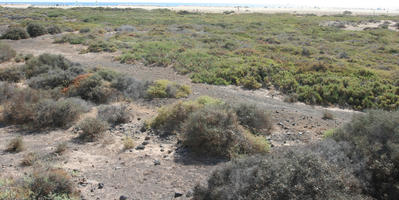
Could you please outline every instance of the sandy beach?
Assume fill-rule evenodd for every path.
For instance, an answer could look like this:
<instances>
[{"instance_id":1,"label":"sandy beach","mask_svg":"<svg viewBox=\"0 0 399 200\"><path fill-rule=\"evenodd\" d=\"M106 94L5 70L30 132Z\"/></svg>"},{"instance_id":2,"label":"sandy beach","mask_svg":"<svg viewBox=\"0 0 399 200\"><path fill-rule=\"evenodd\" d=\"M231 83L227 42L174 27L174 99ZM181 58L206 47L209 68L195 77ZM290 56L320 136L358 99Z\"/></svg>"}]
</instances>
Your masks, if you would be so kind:
<instances>
[{"instance_id":1,"label":"sandy beach","mask_svg":"<svg viewBox=\"0 0 399 200\"><path fill-rule=\"evenodd\" d=\"M395 15L395 16L399 15L399 10L388 10L366 9L356 9L334 8L279 8L245 7L218 7L184 6L169 7L155 6L149 6L127 5L105 6L84 6L80 5L74 6L67 6L63 5L55 6L38 5L24 4L6 4L2 3L0 6L4 7L15 8L21 8L21 9L30 7L45 8L57 8L68 9L76 7L97 7L118 8L122 9L131 8L137 8L149 10L158 9L168 9L176 11L183 11L207 13L222 13L228 11L234 11L234 13L264 13L271 14L280 13L303 14L330 15L342 14L345 11L351 11L353 15Z\"/></svg>"}]
</instances>

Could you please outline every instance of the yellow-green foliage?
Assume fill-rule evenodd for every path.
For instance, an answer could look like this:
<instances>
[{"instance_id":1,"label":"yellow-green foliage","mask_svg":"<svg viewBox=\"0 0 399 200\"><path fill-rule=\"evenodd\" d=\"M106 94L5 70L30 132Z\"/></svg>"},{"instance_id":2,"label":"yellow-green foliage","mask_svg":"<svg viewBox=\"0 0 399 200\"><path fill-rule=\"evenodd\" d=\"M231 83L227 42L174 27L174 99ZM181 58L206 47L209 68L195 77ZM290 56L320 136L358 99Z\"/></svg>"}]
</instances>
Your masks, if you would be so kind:
<instances>
[{"instance_id":1,"label":"yellow-green foliage","mask_svg":"<svg viewBox=\"0 0 399 200\"><path fill-rule=\"evenodd\" d=\"M125 150L134 148L135 144L134 146L134 140L130 137L126 136L123 140L124 150L125 148Z\"/></svg>"},{"instance_id":2,"label":"yellow-green foliage","mask_svg":"<svg viewBox=\"0 0 399 200\"><path fill-rule=\"evenodd\" d=\"M193 112L207 105L216 104L222 104L223 102L217 99L207 96L203 96L198 98L194 101L179 101L171 105L167 105L162 107L158 110L158 115L149 123L150 127L159 130L169 133L175 133L180 127L182 122L187 119L188 115Z\"/></svg>"},{"instance_id":3,"label":"yellow-green foliage","mask_svg":"<svg viewBox=\"0 0 399 200\"><path fill-rule=\"evenodd\" d=\"M182 98L186 97L191 94L191 89L189 86L185 85L181 85L171 81L167 80L156 80L152 85L151 84L147 90L147 94L149 98Z\"/></svg>"},{"instance_id":4,"label":"yellow-green foliage","mask_svg":"<svg viewBox=\"0 0 399 200\"><path fill-rule=\"evenodd\" d=\"M323 138L330 138L335 134L333 133L337 130L335 129L330 129L326 130L323 134Z\"/></svg>"}]
</instances>

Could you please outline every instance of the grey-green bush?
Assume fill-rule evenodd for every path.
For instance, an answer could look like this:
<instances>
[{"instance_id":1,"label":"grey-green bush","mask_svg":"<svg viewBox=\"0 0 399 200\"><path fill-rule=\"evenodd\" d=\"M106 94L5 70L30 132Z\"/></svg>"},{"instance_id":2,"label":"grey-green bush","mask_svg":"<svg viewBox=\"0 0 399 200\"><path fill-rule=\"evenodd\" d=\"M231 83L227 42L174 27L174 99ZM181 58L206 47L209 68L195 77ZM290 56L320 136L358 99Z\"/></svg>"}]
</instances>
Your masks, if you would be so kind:
<instances>
[{"instance_id":1,"label":"grey-green bush","mask_svg":"<svg viewBox=\"0 0 399 200\"><path fill-rule=\"evenodd\" d=\"M112 81L111 86L112 87L122 92L125 96L129 98L134 99L142 98L146 96L146 91L148 87L149 83L147 82L142 82L137 80L132 77L128 76L118 76L117 78Z\"/></svg>"},{"instance_id":2,"label":"grey-green bush","mask_svg":"<svg viewBox=\"0 0 399 200\"><path fill-rule=\"evenodd\" d=\"M98 108L98 117L103 120L108 122L108 123L112 125L116 125L129 122L131 115L128 109L127 105L123 105L103 105Z\"/></svg>"},{"instance_id":3,"label":"grey-green bush","mask_svg":"<svg viewBox=\"0 0 399 200\"><path fill-rule=\"evenodd\" d=\"M18 27L10 27L1 37L1 39L5 39L16 40L25 39L29 38L29 36L26 30L22 28Z\"/></svg>"},{"instance_id":4,"label":"grey-green bush","mask_svg":"<svg viewBox=\"0 0 399 200\"><path fill-rule=\"evenodd\" d=\"M23 77L23 75L19 67L7 67L9 68L4 68L0 69L0 81L13 82L19 82Z\"/></svg>"},{"instance_id":5,"label":"grey-green bush","mask_svg":"<svg viewBox=\"0 0 399 200\"><path fill-rule=\"evenodd\" d=\"M5 62L10 60L16 56L16 52L9 46L2 43L0 43L0 63Z\"/></svg>"},{"instance_id":6,"label":"grey-green bush","mask_svg":"<svg viewBox=\"0 0 399 200\"><path fill-rule=\"evenodd\" d=\"M82 131L82 132L79 137L80 137L80 139L87 141L93 141L99 138L101 135L103 133L108 129L109 125L108 123L102 120L97 118L93 118L89 117L90 118L86 118L80 122L78 126Z\"/></svg>"},{"instance_id":7,"label":"grey-green bush","mask_svg":"<svg viewBox=\"0 0 399 200\"><path fill-rule=\"evenodd\" d=\"M233 108L237 115L241 125L245 126L247 129L251 130L252 133L259 134L269 134L271 129L272 129L272 123L270 113L255 104L244 103L240 103L233 106Z\"/></svg>"},{"instance_id":8,"label":"grey-green bush","mask_svg":"<svg viewBox=\"0 0 399 200\"><path fill-rule=\"evenodd\" d=\"M42 35L47 34L47 31L45 27L44 26L37 23L29 23L27 27L27 31L31 38L32 37L37 37Z\"/></svg>"}]
</instances>

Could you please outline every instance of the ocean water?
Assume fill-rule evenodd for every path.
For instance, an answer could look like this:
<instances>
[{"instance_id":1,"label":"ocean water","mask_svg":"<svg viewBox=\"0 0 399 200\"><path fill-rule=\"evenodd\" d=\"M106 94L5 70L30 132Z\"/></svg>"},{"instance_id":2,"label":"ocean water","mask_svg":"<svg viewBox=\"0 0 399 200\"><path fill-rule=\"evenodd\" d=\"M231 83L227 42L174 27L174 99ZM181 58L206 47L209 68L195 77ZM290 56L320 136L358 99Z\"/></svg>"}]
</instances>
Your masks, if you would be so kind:
<instances>
[{"instance_id":1,"label":"ocean water","mask_svg":"<svg viewBox=\"0 0 399 200\"><path fill-rule=\"evenodd\" d=\"M264 7L273 8L282 7L281 5L277 5L255 4L240 4L218 3L163 3L141 2L97 2L99 3L93 2L77 2L79 1L73 2L39 2L17 1L0 1L0 4L28 4L42 6L115 6L120 5L125 6L129 5L134 6L153 6L166 7L187 6L210 7L235 7L237 6L254 8L259 7L263 8Z\"/></svg>"}]
</instances>

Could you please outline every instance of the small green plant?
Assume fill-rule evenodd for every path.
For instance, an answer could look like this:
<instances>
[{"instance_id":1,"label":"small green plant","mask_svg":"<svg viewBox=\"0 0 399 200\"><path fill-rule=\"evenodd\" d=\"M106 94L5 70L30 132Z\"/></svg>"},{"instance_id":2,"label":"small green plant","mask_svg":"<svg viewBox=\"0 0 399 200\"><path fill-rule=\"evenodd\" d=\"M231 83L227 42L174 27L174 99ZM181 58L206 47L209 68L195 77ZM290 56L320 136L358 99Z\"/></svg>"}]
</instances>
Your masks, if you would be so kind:
<instances>
[{"instance_id":1,"label":"small green plant","mask_svg":"<svg viewBox=\"0 0 399 200\"><path fill-rule=\"evenodd\" d=\"M324 109L322 119L326 120L330 120L334 119L334 117L333 113L329 112L331 111L325 110Z\"/></svg>"},{"instance_id":2,"label":"small green plant","mask_svg":"<svg viewBox=\"0 0 399 200\"><path fill-rule=\"evenodd\" d=\"M29 36L25 29L18 27L13 27L9 29L1 36L1 39L5 39L16 40L25 39L29 38Z\"/></svg>"},{"instance_id":3,"label":"small green plant","mask_svg":"<svg viewBox=\"0 0 399 200\"><path fill-rule=\"evenodd\" d=\"M60 143L57 145L55 151L53 152L60 155L63 154L68 148L68 144L65 142L61 142L63 143Z\"/></svg>"},{"instance_id":4,"label":"small green plant","mask_svg":"<svg viewBox=\"0 0 399 200\"><path fill-rule=\"evenodd\" d=\"M0 63L5 62L10 60L16 56L16 52L10 47L9 46L2 43L0 43Z\"/></svg>"},{"instance_id":5,"label":"small green plant","mask_svg":"<svg viewBox=\"0 0 399 200\"><path fill-rule=\"evenodd\" d=\"M134 140L130 137L126 136L123 140L124 149L126 150L134 148L135 144L134 145Z\"/></svg>"},{"instance_id":6,"label":"small green plant","mask_svg":"<svg viewBox=\"0 0 399 200\"><path fill-rule=\"evenodd\" d=\"M323 134L323 138L326 138L324 139L329 138L333 137L334 133L336 130L337 129L330 129L326 130Z\"/></svg>"},{"instance_id":7,"label":"small green plant","mask_svg":"<svg viewBox=\"0 0 399 200\"><path fill-rule=\"evenodd\" d=\"M23 138L22 136L19 136L15 138L10 141L7 146L6 150L7 152L18 153L24 150L25 148Z\"/></svg>"},{"instance_id":8,"label":"small green plant","mask_svg":"<svg viewBox=\"0 0 399 200\"><path fill-rule=\"evenodd\" d=\"M34 165L34 164L38 159L38 155L36 153L30 152L26 154L25 154L21 162L21 165L24 166L30 166Z\"/></svg>"},{"instance_id":9,"label":"small green plant","mask_svg":"<svg viewBox=\"0 0 399 200\"><path fill-rule=\"evenodd\" d=\"M47 28L47 32L52 35L58 34L63 32L62 31L60 27L55 25L54 25L52 26L51 26Z\"/></svg>"},{"instance_id":10,"label":"small green plant","mask_svg":"<svg viewBox=\"0 0 399 200\"><path fill-rule=\"evenodd\" d=\"M37 37L42 35L47 34L47 30L46 29L43 25L36 23L29 23L27 27L27 32L29 33L30 37Z\"/></svg>"},{"instance_id":11,"label":"small green plant","mask_svg":"<svg viewBox=\"0 0 399 200\"><path fill-rule=\"evenodd\" d=\"M109 127L108 123L104 121L97 118L96 118L88 117L90 118L86 118L79 123L78 126L81 129L82 133L80 134L80 138L84 140L90 141L94 141L100 137L108 128Z\"/></svg>"},{"instance_id":12,"label":"small green plant","mask_svg":"<svg viewBox=\"0 0 399 200\"><path fill-rule=\"evenodd\" d=\"M166 80L158 80L156 81L147 88L147 94L149 98L183 98L189 96L191 93L191 89L189 86L185 85L180 85L174 82L173 82Z\"/></svg>"}]
</instances>

